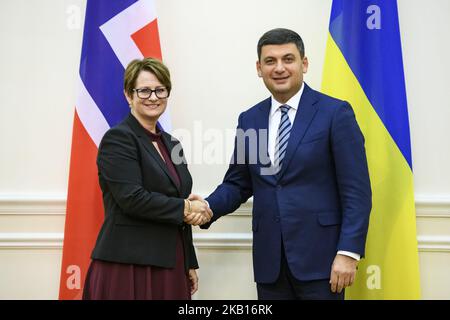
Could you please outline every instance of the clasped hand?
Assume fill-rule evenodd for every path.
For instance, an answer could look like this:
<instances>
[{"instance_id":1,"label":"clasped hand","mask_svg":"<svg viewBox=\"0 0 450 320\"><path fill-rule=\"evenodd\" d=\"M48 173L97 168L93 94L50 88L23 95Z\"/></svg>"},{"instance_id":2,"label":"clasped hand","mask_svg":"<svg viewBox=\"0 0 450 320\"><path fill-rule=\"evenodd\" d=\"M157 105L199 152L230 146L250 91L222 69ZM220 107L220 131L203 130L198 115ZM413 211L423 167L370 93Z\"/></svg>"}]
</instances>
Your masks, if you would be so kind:
<instances>
[{"instance_id":1,"label":"clasped hand","mask_svg":"<svg viewBox=\"0 0 450 320\"><path fill-rule=\"evenodd\" d=\"M212 216L212 212L205 201L199 196L192 195L188 198L190 201L190 210L185 210L184 218L184 222L188 224L196 226L204 224L210 221Z\"/></svg>"}]
</instances>

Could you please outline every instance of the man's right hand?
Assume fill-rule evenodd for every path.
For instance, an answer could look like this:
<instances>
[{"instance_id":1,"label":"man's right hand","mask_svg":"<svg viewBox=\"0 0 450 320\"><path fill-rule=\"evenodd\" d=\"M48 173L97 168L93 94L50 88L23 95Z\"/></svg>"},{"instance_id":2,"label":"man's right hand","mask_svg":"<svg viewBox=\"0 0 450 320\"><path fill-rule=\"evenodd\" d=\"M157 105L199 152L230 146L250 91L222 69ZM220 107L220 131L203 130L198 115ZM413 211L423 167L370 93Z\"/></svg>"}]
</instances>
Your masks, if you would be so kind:
<instances>
[{"instance_id":1,"label":"man's right hand","mask_svg":"<svg viewBox=\"0 0 450 320\"><path fill-rule=\"evenodd\" d=\"M204 224L210 221L212 216L212 212L209 208L207 204L201 197L193 195L190 195L188 199L190 202L190 210L185 209L184 222L195 226ZM192 200L191 197L192 196Z\"/></svg>"},{"instance_id":2,"label":"man's right hand","mask_svg":"<svg viewBox=\"0 0 450 320\"><path fill-rule=\"evenodd\" d=\"M203 199L200 195L194 194L190 194L188 198L188 199L192 201L193 200L197 200L202 202L206 204L207 206L207 213L209 217L208 221L206 222L209 222L213 215L213 213L209 206L208 202Z\"/></svg>"}]
</instances>

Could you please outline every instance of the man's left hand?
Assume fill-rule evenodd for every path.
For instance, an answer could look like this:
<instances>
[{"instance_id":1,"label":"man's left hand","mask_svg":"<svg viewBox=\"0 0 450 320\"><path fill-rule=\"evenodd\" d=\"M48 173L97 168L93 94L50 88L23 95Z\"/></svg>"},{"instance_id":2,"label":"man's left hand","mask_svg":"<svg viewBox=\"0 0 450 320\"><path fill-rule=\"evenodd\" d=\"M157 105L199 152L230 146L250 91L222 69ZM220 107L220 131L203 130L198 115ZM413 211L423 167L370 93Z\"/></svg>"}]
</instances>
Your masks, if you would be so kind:
<instances>
[{"instance_id":1,"label":"man's left hand","mask_svg":"<svg viewBox=\"0 0 450 320\"><path fill-rule=\"evenodd\" d=\"M358 261L348 256L337 254L333 262L330 277L331 290L334 294L336 292L341 293L343 289L353 284L355 277Z\"/></svg>"}]
</instances>

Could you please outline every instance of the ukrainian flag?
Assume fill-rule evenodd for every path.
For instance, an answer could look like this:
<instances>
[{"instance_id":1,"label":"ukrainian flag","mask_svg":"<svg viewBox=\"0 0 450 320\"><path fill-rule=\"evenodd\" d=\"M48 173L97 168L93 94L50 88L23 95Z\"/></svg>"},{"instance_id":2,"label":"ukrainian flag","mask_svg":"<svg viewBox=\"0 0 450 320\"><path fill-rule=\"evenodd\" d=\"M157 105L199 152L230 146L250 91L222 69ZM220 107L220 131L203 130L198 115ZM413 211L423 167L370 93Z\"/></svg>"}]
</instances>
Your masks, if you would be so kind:
<instances>
[{"instance_id":1,"label":"ukrainian flag","mask_svg":"<svg viewBox=\"0 0 450 320\"><path fill-rule=\"evenodd\" d=\"M411 152L407 105L400 37L397 4L395 0L334 0L332 6L326 52L322 88L325 93L350 102L356 114L357 120L364 135L373 195L373 207L371 212L365 259L361 260L355 282L346 292L346 298L355 299L420 299L420 287Z\"/></svg>"}]
</instances>

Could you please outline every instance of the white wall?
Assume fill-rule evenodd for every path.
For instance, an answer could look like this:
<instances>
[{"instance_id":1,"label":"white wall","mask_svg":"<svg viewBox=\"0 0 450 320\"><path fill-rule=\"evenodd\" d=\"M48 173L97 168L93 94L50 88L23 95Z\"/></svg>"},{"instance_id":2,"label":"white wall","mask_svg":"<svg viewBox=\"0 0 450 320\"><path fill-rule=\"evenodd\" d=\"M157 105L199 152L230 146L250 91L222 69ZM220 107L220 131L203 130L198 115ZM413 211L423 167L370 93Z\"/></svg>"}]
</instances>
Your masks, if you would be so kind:
<instances>
[{"instance_id":1,"label":"white wall","mask_svg":"<svg viewBox=\"0 0 450 320\"><path fill-rule=\"evenodd\" d=\"M81 46L85 0L1 0L0 5L0 96L2 103L0 110L0 299L15 298L34 298L53 299L57 297L68 170L77 73ZM245 1L171 0L156 0L159 27L163 56L173 75L174 89L170 101L174 129L194 133L200 124L204 129L219 129L224 133L235 128L238 113L269 95L255 71L256 43L263 32L279 26L295 29L303 36L310 65L306 80L314 88L320 89L331 0L249 0ZM447 274L450 258L450 153L449 141L450 99L446 85L450 69L448 36L450 25L447 15L450 10L450 2L443 0L422 1L414 0L398 0L404 61L410 118L418 223L422 288L424 298L450 298L450 278ZM255 298L251 263L249 206L244 206L237 215L228 217L209 232L196 233L200 264L201 288L196 298ZM223 176L229 154L224 154L222 162L215 164L195 163L193 156L190 166L196 192L206 194L214 188ZM77 8L81 12L79 29L69 18ZM192 155L198 154L198 145L186 143L185 150Z\"/></svg>"}]
</instances>

